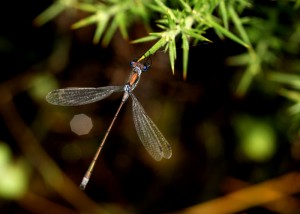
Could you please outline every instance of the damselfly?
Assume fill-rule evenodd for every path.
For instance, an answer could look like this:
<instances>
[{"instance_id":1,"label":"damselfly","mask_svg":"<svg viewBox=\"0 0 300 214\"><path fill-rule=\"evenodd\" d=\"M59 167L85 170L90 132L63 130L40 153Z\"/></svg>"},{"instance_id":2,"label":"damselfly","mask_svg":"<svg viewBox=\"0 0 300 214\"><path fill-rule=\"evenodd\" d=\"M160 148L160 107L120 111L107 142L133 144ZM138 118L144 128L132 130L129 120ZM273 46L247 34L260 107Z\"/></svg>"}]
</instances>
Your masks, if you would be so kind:
<instances>
[{"instance_id":1,"label":"damselfly","mask_svg":"<svg viewBox=\"0 0 300 214\"><path fill-rule=\"evenodd\" d=\"M94 88L73 88L57 89L52 91L46 96L46 100L51 104L65 106L74 106L92 103L103 99L115 92L124 92L122 100L116 113L104 136L90 165L81 182L80 188L84 190L90 178L90 177L98 157L109 133L123 105L130 95L132 99L132 107L134 124L138 135L141 141L148 152L157 162L163 158L169 159L172 155L171 147L161 132L147 114L132 92L138 84L141 74L149 69L150 65L141 63L138 61L132 61L130 64L132 69L128 79L124 86L110 86Z\"/></svg>"}]
</instances>

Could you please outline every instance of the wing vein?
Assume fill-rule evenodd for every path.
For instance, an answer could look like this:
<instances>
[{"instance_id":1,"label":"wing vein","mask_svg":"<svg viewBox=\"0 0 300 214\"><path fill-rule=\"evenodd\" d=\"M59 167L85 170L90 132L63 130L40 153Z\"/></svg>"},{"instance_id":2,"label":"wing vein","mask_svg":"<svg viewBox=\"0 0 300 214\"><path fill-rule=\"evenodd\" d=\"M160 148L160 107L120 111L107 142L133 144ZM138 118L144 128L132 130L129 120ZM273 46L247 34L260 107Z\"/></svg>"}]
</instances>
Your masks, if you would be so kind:
<instances>
[{"instance_id":1,"label":"wing vein","mask_svg":"<svg viewBox=\"0 0 300 214\"><path fill-rule=\"evenodd\" d=\"M172 152L171 147L170 145L154 123L151 119L146 113L141 105L133 94L131 92L131 96L133 103L132 107L133 113L133 117L135 126L139 137L142 143L148 152L154 159L158 161L162 159L162 158L166 158L168 159L172 156Z\"/></svg>"},{"instance_id":2,"label":"wing vein","mask_svg":"<svg viewBox=\"0 0 300 214\"><path fill-rule=\"evenodd\" d=\"M95 102L103 99L109 96L113 93L115 92L119 92L123 91L123 86L105 86L107 87L89 88L73 88L57 89L50 92L48 94L46 97L47 102L54 105L67 106L74 106L87 104Z\"/></svg>"}]
</instances>

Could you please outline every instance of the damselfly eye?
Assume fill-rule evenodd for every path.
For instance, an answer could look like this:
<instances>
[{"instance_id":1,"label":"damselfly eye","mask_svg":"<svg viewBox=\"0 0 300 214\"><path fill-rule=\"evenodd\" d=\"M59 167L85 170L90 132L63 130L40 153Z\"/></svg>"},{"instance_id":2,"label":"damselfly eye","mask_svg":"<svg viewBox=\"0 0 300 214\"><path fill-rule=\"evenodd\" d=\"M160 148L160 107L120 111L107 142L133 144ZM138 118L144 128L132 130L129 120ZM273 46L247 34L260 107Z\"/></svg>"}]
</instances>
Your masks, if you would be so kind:
<instances>
[{"instance_id":1,"label":"damselfly eye","mask_svg":"<svg viewBox=\"0 0 300 214\"><path fill-rule=\"evenodd\" d=\"M135 62L136 61L131 61L130 64L131 67L133 67L133 65Z\"/></svg>"},{"instance_id":2,"label":"damselfly eye","mask_svg":"<svg viewBox=\"0 0 300 214\"><path fill-rule=\"evenodd\" d=\"M143 73L144 72L148 70L150 66L148 65L144 65L143 69Z\"/></svg>"}]
</instances>

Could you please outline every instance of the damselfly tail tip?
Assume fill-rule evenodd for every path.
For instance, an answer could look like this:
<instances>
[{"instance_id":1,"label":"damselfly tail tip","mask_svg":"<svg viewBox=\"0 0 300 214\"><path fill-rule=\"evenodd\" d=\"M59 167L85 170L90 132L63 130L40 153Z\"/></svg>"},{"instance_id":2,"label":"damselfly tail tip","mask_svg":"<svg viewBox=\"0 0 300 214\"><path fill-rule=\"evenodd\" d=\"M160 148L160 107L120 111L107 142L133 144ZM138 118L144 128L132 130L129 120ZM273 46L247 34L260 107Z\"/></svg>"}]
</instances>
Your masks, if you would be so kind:
<instances>
[{"instance_id":1,"label":"damselfly tail tip","mask_svg":"<svg viewBox=\"0 0 300 214\"><path fill-rule=\"evenodd\" d=\"M87 184L89 180L88 178L84 177L83 178L83 179L80 185L80 189L83 190L85 190Z\"/></svg>"}]
</instances>

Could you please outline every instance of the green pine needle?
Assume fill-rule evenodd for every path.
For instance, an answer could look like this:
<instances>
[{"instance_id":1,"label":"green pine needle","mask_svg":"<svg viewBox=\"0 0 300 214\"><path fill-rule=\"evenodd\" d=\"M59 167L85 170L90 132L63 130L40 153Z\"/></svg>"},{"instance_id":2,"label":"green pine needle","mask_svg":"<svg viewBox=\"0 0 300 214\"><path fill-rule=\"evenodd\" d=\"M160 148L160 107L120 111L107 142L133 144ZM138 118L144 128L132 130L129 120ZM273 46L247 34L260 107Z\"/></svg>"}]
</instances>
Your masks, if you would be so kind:
<instances>
[{"instance_id":1,"label":"green pine needle","mask_svg":"<svg viewBox=\"0 0 300 214\"><path fill-rule=\"evenodd\" d=\"M155 40L159 40L148 50L147 50L139 60L141 60L153 54L161 48L165 48L165 52L169 52L169 59L173 74L175 70L176 50L178 49L175 41L180 37L183 51L183 78L186 79L187 75L189 52L189 42L192 41L194 46L197 42L211 42L211 40L205 36L206 31L212 27L221 38L226 37L244 46L248 51L253 50L250 38L239 14L251 4L246 0L232 0L228 1L222 0L197 1L181 0L177 1L175 9L171 7L161 0L136 1L128 0L112 0L101 2L86 2L83 0L58 0L36 18L35 22L40 25L45 23L54 18L65 10L71 8L90 13L87 17L82 18L72 25L72 29L78 29L90 25L95 24L96 28L93 39L94 44L98 44L102 39L102 45L107 46L110 42L116 31L120 31L124 39L128 38L128 31L130 24L137 20L143 21L148 24L153 11L158 16L157 25L161 30L160 32L152 32L147 36L134 40L133 43L147 42ZM218 13L220 14L222 21L213 15ZM230 29L230 22L234 23L234 30ZM255 67L248 70L253 71Z\"/></svg>"}]
</instances>

